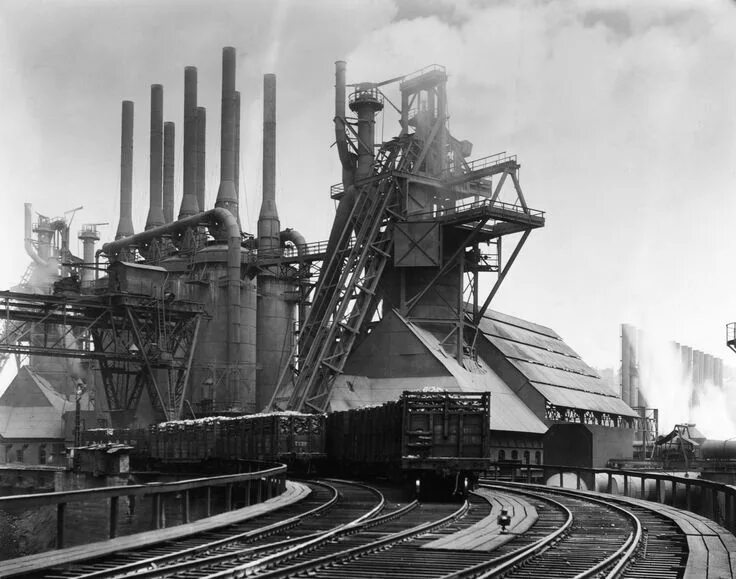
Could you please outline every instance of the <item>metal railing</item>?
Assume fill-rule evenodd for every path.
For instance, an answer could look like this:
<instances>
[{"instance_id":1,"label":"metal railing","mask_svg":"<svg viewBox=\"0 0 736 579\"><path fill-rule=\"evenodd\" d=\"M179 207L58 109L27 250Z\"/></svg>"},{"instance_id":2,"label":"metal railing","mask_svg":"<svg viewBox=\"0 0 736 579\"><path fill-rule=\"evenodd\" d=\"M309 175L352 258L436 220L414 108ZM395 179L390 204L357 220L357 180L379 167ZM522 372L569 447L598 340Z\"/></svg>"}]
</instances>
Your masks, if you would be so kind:
<instances>
[{"instance_id":1,"label":"metal railing","mask_svg":"<svg viewBox=\"0 0 736 579\"><path fill-rule=\"evenodd\" d=\"M533 483L595 491L602 481L602 490L597 491L613 495L639 499L667 505L703 516L715 522L732 532L736 532L736 486L702 479L698 479L672 474L613 468L600 468L504 463L498 463L486 472L486 476L493 480Z\"/></svg>"},{"instance_id":2,"label":"metal railing","mask_svg":"<svg viewBox=\"0 0 736 579\"><path fill-rule=\"evenodd\" d=\"M731 322L726 325L726 341L728 345L736 344L736 322Z\"/></svg>"},{"instance_id":3,"label":"metal railing","mask_svg":"<svg viewBox=\"0 0 736 579\"><path fill-rule=\"evenodd\" d=\"M457 215L475 210L490 208L526 215L532 217L538 217L543 218L546 212L529 208L525 209L520 205L490 200L492 199L483 199L462 203L453 207L443 208L438 208L419 213L412 213L411 218L438 217Z\"/></svg>"},{"instance_id":4,"label":"metal railing","mask_svg":"<svg viewBox=\"0 0 736 579\"><path fill-rule=\"evenodd\" d=\"M251 493L255 493L255 504L284 492L285 487L286 465L279 465L252 472L193 479L171 482L106 487L90 489L0 497L0 510L7 510L17 511L56 505L56 549L64 548L64 533L67 504L101 500L109 500L108 513L108 536L111 540L118 535L119 505L120 497L148 497L152 498L151 519L151 529L159 529L165 527L165 503L168 496L176 496L181 498L181 523L185 524L190 522L190 492L197 489L203 489L206 493L205 516L212 515L212 489L224 486L225 494L224 504L226 512L234 509L233 488L245 487L246 505L250 503Z\"/></svg>"}]
</instances>

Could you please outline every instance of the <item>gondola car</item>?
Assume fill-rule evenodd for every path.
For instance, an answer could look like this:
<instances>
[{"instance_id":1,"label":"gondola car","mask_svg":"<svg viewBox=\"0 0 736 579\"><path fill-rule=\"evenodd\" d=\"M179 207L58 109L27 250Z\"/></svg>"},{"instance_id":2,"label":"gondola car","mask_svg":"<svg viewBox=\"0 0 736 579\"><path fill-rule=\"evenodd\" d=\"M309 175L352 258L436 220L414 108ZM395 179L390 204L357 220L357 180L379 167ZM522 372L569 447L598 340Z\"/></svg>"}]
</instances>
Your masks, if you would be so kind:
<instances>
[{"instance_id":1,"label":"gondola car","mask_svg":"<svg viewBox=\"0 0 736 579\"><path fill-rule=\"evenodd\" d=\"M330 413L327 419L327 456L330 466L344 475L380 475L396 481L401 480L415 486L420 496L444 495L449 493L463 495L476 484L479 474L489 467L490 393L404 391L399 400L376 407L368 407Z\"/></svg>"}]
</instances>

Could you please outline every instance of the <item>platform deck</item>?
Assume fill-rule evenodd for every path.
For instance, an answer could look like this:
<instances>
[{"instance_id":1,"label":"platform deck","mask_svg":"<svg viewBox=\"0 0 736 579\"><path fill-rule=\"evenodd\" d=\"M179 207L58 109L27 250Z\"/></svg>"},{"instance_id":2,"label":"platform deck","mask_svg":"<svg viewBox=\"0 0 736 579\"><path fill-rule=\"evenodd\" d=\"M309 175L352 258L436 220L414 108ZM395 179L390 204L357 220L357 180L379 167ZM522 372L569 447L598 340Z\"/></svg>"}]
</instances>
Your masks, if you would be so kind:
<instances>
[{"instance_id":1,"label":"platform deck","mask_svg":"<svg viewBox=\"0 0 736 579\"><path fill-rule=\"evenodd\" d=\"M257 517L292 504L306 497L311 491L307 486L296 482L286 481L286 489L283 493L264 502L173 527L148 531L103 541L30 555L0 562L0 577L10 577L29 573L62 565L84 561L108 555L120 551L129 550L181 538L195 533L207 531Z\"/></svg>"}]
</instances>

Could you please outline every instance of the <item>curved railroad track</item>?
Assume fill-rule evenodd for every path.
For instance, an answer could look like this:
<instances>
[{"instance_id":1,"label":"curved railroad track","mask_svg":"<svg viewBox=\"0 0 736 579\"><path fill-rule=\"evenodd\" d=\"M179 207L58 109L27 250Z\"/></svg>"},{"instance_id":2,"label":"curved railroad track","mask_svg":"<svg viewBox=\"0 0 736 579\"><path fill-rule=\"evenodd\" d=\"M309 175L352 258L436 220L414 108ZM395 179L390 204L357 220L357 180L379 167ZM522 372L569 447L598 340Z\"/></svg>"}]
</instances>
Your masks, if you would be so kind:
<instances>
[{"instance_id":1,"label":"curved railroad track","mask_svg":"<svg viewBox=\"0 0 736 579\"><path fill-rule=\"evenodd\" d=\"M652 577L674 579L682 576L687 556L687 542L678 527L670 520L643 506L616 504L615 497L598 498L563 489L506 483L483 484L499 499L521 495L534 504L539 518L529 530L490 551L434 549L429 543L486 519L492 510L486 498L474 494L463 504L413 502L379 515L385 501L375 489L341 480L311 484L314 491L307 500L244 524L248 529L235 525L198 536L118 556L44 574L44 578L93 577L178 577L219 579L233 577L288 577L341 578L412 577L451 579L503 577L516 578L561 577ZM489 532L496 530L488 520Z\"/></svg>"},{"instance_id":2,"label":"curved railroad track","mask_svg":"<svg viewBox=\"0 0 736 579\"><path fill-rule=\"evenodd\" d=\"M365 485L343 481L310 481L311 494L302 501L247 521L192 535L186 538L163 542L139 549L116 553L111 556L55 568L27 576L44 579L135 577L157 577L170 576L191 567L202 567L235 564L287 548L293 543L306 540L315 534L323 533L333 527L339 527L373 517L385 508L386 502L381 492Z\"/></svg>"},{"instance_id":3,"label":"curved railroad track","mask_svg":"<svg viewBox=\"0 0 736 579\"><path fill-rule=\"evenodd\" d=\"M600 498L570 490L509 483L482 485L487 487L557 502L570 511L570 523L559 535L548 541L530 545L498 565L478 568L479 574L457 576L525 578L545 577L578 577L633 578L656 577L660 579L676 579L682 577L686 564L688 550L686 538L674 521L643 505L636 505L608 496Z\"/></svg>"}]
</instances>

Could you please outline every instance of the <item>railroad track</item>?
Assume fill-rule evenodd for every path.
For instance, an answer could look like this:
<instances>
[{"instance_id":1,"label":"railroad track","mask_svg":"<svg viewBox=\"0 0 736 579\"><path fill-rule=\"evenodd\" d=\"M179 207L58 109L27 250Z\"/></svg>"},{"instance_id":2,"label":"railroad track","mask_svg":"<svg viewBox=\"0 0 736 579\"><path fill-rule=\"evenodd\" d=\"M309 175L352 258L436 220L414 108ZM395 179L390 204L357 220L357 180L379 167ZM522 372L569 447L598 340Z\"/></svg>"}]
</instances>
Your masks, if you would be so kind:
<instances>
[{"instance_id":1,"label":"railroad track","mask_svg":"<svg viewBox=\"0 0 736 579\"><path fill-rule=\"evenodd\" d=\"M320 482L310 480L309 485L312 491L307 498L295 504L254 519L172 541L167 541L132 551L120 552L108 557L55 568L27 576L46 579L134 577L157 577L168 576L192 566L209 564L215 566L229 560L232 564L286 548L292 544L335 526L342 526L373 517L387 506L381 492L365 485L343 481Z\"/></svg>"},{"instance_id":2,"label":"railroad track","mask_svg":"<svg viewBox=\"0 0 736 579\"><path fill-rule=\"evenodd\" d=\"M539 518L529 530L490 552L423 548L433 541L483 520L491 512L487 499L475 494L464 505L440 503L421 504L413 502L379 515L384 499L376 500L376 491L339 480L315 487L309 500L251 522L249 531L230 527L203 536L158 546L156 551L132 552L110 559L43 575L48 578L89 577L178 577L215 579L247 576L337 578L413 577L448 579L504 577L608 577L675 579L682 576L687 556L687 541L673 522L644 506L616 505L614 500L603 500L560 489L500 483L483 485L493 489L495 498L520 494L535 505ZM331 506L314 507L316 502Z\"/></svg>"},{"instance_id":3,"label":"railroad track","mask_svg":"<svg viewBox=\"0 0 736 579\"><path fill-rule=\"evenodd\" d=\"M674 579L682 577L686 564L688 550L685 536L672 520L645 506L638 506L610 497L601 499L563 489L551 489L530 485L495 484L483 486L516 492L534 498L555 501L570 512L569 522L557 535L526 547L495 565L478 566L476 575L457 575L457 577L493 577L502 576L506 578L565 577L645 578Z\"/></svg>"}]
</instances>

